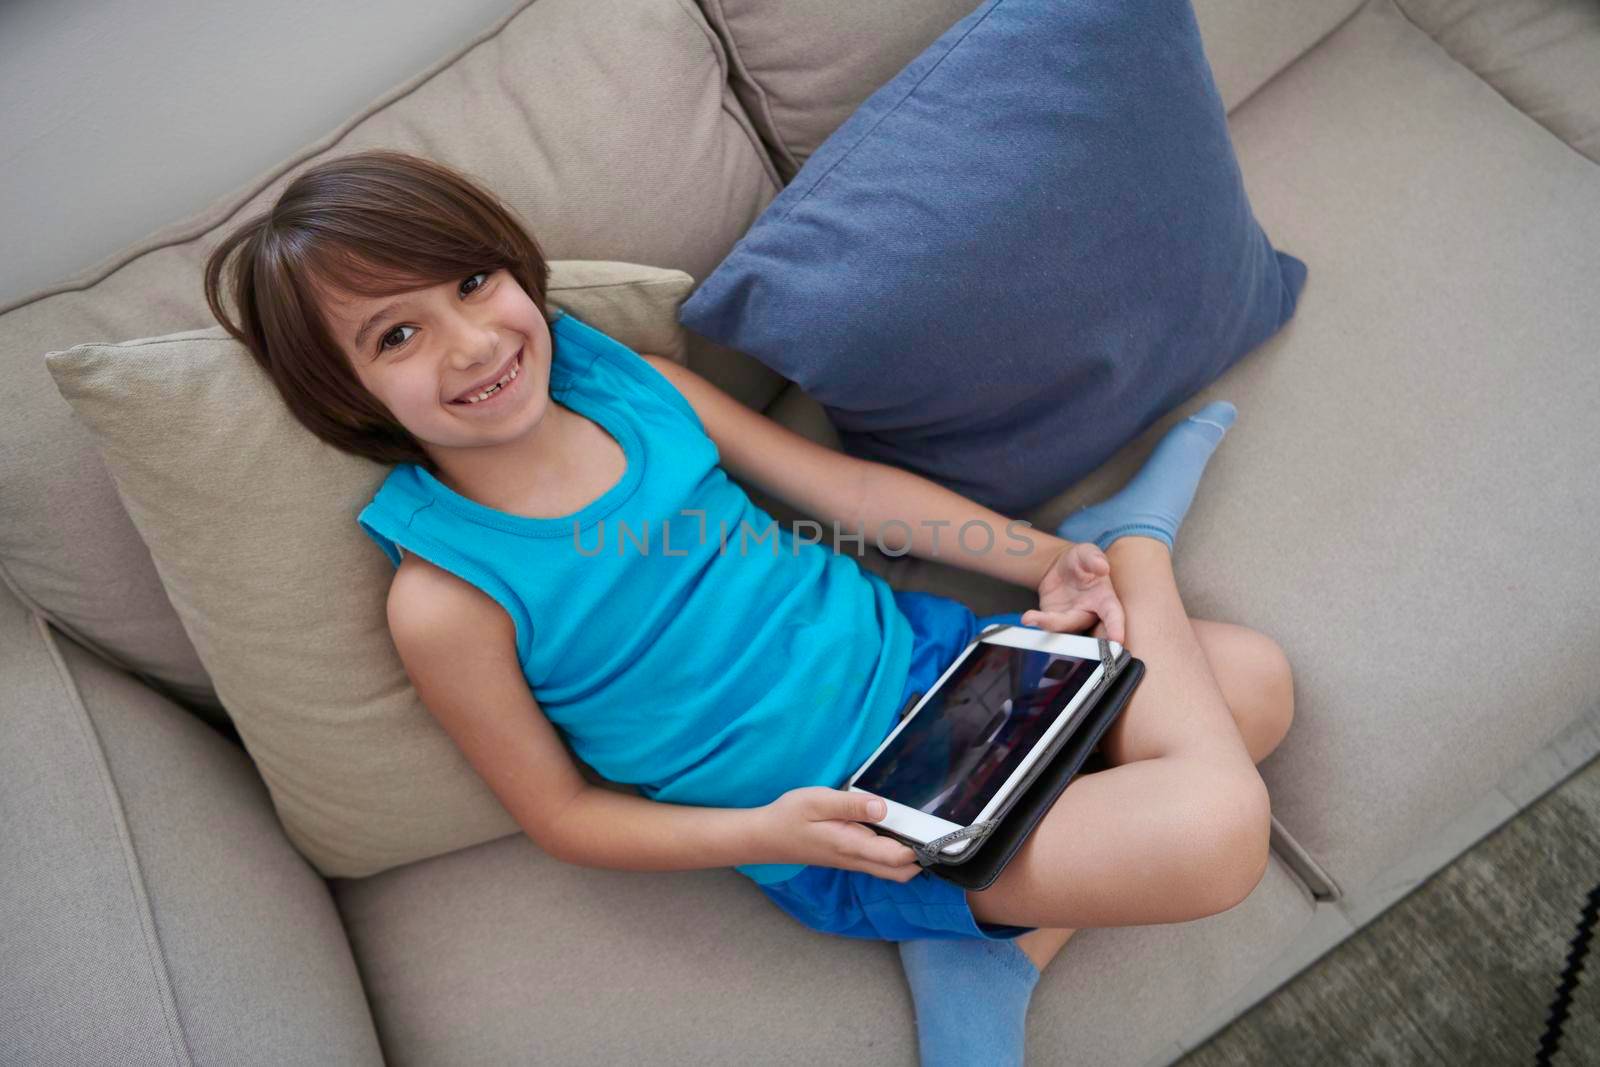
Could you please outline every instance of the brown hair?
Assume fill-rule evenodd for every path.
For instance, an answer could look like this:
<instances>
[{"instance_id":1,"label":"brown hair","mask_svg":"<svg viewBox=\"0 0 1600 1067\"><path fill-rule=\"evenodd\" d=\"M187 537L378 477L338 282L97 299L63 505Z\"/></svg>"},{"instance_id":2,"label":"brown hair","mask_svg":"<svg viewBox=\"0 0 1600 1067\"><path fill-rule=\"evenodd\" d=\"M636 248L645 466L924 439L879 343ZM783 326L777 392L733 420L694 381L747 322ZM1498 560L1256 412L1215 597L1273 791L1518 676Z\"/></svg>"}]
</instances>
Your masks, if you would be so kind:
<instances>
[{"instance_id":1,"label":"brown hair","mask_svg":"<svg viewBox=\"0 0 1600 1067\"><path fill-rule=\"evenodd\" d=\"M204 268L206 300L214 316L268 374L293 415L316 436L340 450L387 464L411 462L437 474L434 463L411 433L363 386L329 328L316 298L319 288L374 298L437 284L483 270L507 269L549 321L546 295L549 267L537 242L496 197L459 172L437 162L398 152L377 150L331 159L305 170L286 187L273 207L227 236L211 253ZM223 310L225 273L239 316L237 324Z\"/></svg>"}]
</instances>

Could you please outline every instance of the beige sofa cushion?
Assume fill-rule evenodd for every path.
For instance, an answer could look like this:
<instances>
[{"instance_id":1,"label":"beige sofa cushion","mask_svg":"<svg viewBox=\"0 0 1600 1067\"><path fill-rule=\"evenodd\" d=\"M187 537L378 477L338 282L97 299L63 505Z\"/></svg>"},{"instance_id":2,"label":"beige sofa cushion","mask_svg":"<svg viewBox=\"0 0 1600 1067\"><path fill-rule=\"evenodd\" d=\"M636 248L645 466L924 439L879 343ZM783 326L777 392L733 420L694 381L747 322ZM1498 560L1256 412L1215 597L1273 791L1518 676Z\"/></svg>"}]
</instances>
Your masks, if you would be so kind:
<instances>
[{"instance_id":1,"label":"beige sofa cushion","mask_svg":"<svg viewBox=\"0 0 1600 1067\"><path fill-rule=\"evenodd\" d=\"M828 136L878 87L883 85L955 23L979 6L975 0L874 0L870 3L842 3L838 0L701 0L702 7L729 51L733 85L787 183ZM1194 4L1206 52L1225 108L1230 110L1329 32L1359 6L1360 0L1197 0Z\"/></svg>"},{"instance_id":2,"label":"beige sofa cushion","mask_svg":"<svg viewBox=\"0 0 1600 1067\"><path fill-rule=\"evenodd\" d=\"M549 302L594 325L636 351L663 356L685 366L689 366L689 333L677 322L677 310L695 286L695 280L685 272L622 262L553 260L547 286Z\"/></svg>"},{"instance_id":3,"label":"beige sofa cushion","mask_svg":"<svg viewBox=\"0 0 1600 1067\"><path fill-rule=\"evenodd\" d=\"M1600 4L1590 0L1400 0L1398 6L1412 22L1431 35L1449 55L1475 72L1520 109L1590 159L1600 163Z\"/></svg>"},{"instance_id":4,"label":"beige sofa cushion","mask_svg":"<svg viewBox=\"0 0 1600 1067\"><path fill-rule=\"evenodd\" d=\"M0 1064L250 1064L270 1048L272 1063L383 1064L358 969L326 885L290 847L247 755L180 708L58 633L4 590L0 589L0 855Z\"/></svg>"},{"instance_id":5,"label":"beige sofa cushion","mask_svg":"<svg viewBox=\"0 0 1600 1067\"><path fill-rule=\"evenodd\" d=\"M1600 705L1600 571L1594 556L1600 491L1600 168L1518 109L1416 27L1391 0L1369 0L1354 18L1231 116L1231 134L1261 224L1317 266L1292 328L1194 400L1238 397L1239 418L1200 497L1184 575L1192 608L1260 627L1278 637L1297 669L1297 716L1287 740L1262 766L1278 818L1350 890L1407 856L1580 715Z\"/></svg>"},{"instance_id":6,"label":"beige sofa cushion","mask_svg":"<svg viewBox=\"0 0 1600 1067\"><path fill-rule=\"evenodd\" d=\"M193 708L216 702L211 684L87 435L46 374L43 355L85 342L159 336L214 326L204 301L200 274L205 257L229 225L267 206L300 171L326 157L380 146L417 152L484 179L530 226L549 258L645 262L704 278L778 191L775 172L726 82L725 55L696 6L679 0L633 0L621 6L574 0L540 0L520 7L461 51L440 61L247 186L63 283L0 307L0 528L0 580L60 629ZM689 356L696 368L757 407L774 395L782 382L758 363L688 336Z\"/></svg>"},{"instance_id":7,"label":"beige sofa cushion","mask_svg":"<svg viewBox=\"0 0 1600 1067\"><path fill-rule=\"evenodd\" d=\"M295 421L256 362L219 327L117 344L88 344L49 354L46 362L63 395L92 432L135 526L148 545L177 611L262 777L289 837L323 874L361 875L518 831L518 827L417 698L387 633L385 599L394 568L361 531L355 520L390 468L340 452L317 439ZM549 300L641 351L683 349L675 310L694 283L686 274L622 264L570 264L552 263Z\"/></svg>"},{"instance_id":8,"label":"beige sofa cushion","mask_svg":"<svg viewBox=\"0 0 1600 1067\"><path fill-rule=\"evenodd\" d=\"M894 944L826 935L806 928L778 909L749 880L730 869L638 872L576 867L547 857L528 838L507 838L368 878L331 884L376 1015L389 1067L494 1064L608 1065L629 1063L737 1067L778 1064L916 1065L914 1007ZM1170 1061L1173 1041L1188 1035L1288 947L1313 918L1313 903L1292 873L1275 857L1246 900L1228 911L1189 922L1081 930L1040 978L1028 1013L1026 1063L1035 1067L1096 1067Z\"/></svg>"}]
</instances>

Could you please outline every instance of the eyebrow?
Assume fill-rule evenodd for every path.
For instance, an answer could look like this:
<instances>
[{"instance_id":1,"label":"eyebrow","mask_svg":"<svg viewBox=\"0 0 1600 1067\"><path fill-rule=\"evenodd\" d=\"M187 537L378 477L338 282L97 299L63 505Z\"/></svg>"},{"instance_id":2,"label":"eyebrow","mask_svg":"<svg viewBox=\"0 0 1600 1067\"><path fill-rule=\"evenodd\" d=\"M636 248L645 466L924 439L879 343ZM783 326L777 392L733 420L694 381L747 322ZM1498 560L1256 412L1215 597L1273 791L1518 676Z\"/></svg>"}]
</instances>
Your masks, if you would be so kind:
<instances>
[{"instance_id":1,"label":"eyebrow","mask_svg":"<svg viewBox=\"0 0 1600 1067\"><path fill-rule=\"evenodd\" d=\"M365 322L355 334L354 345L357 350L361 349L364 339L371 330L381 322L396 312L401 306L401 302L393 302L379 309L371 316Z\"/></svg>"}]
</instances>

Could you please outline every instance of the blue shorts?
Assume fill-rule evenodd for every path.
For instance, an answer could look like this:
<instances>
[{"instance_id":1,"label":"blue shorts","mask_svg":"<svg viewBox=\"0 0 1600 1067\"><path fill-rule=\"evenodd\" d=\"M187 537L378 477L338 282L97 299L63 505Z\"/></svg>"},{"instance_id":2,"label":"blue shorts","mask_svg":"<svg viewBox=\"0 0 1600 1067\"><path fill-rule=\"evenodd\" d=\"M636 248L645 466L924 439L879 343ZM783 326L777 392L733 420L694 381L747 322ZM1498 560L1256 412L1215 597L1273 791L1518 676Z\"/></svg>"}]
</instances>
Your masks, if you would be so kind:
<instances>
[{"instance_id":1,"label":"blue shorts","mask_svg":"<svg viewBox=\"0 0 1600 1067\"><path fill-rule=\"evenodd\" d=\"M1030 931L1031 927L981 923L972 915L965 890L925 870L904 884L861 872L811 865L785 881L759 886L768 898L797 921L820 932L855 938L888 941L971 938L1008 940ZM899 701L902 707L912 692L926 692L979 630L994 623L1020 623L1016 612L978 618L961 602L933 594L895 591L896 602L911 624L914 637L911 668Z\"/></svg>"}]
</instances>

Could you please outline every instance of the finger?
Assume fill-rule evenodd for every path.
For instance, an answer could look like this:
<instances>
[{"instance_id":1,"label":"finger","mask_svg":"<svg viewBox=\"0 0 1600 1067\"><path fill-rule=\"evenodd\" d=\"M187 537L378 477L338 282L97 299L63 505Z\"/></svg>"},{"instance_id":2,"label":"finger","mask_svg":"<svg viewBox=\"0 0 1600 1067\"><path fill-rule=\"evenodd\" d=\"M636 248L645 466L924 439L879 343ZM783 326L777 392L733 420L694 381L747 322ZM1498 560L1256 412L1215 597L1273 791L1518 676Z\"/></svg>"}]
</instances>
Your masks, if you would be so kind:
<instances>
[{"instance_id":1,"label":"finger","mask_svg":"<svg viewBox=\"0 0 1600 1067\"><path fill-rule=\"evenodd\" d=\"M1033 621L1024 620L1026 624L1054 632L1072 632L1086 625L1095 618L1092 612L1082 608L1076 608L1066 612L1053 612L1035 611L1030 613Z\"/></svg>"},{"instance_id":2,"label":"finger","mask_svg":"<svg viewBox=\"0 0 1600 1067\"><path fill-rule=\"evenodd\" d=\"M901 842L859 826L854 829L860 829L871 837L870 841L863 840L859 847L860 858L868 862L892 868L915 862L915 852Z\"/></svg>"},{"instance_id":3,"label":"finger","mask_svg":"<svg viewBox=\"0 0 1600 1067\"><path fill-rule=\"evenodd\" d=\"M892 870L902 870L908 866L916 867L920 870L916 862L916 857L913 850L899 842L884 838L883 842L891 847L879 850L870 858L876 862Z\"/></svg>"},{"instance_id":4,"label":"finger","mask_svg":"<svg viewBox=\"0 0 1600 1067\"><path fill-rule=\"evenodd\" d=\"M893 866L868 863L856 868L879 878L904 883L916 877L922 872L922 868L914 863L910 865L909 870L905 865Z\"/></svg>"},{"instance_id":5,"label":"finger","mask_svg":"<svg viewBox=\"0 0 1600 1067\"><path fill-rule=\"evenodd\" d=\"M896 847L886 856L886 862L892 867L903 867L907 864L916 866L916 854L912 849L899 842L895 842Z\"/></svg>"},{"instance_id":6,"label":"finger","mask_svg":"<svg viewBox=\"0 0 1600 1067\"><path fill-rule=\"evenodd\" d=\"M819 794L819 802L813 807L811 818L815 821L843 820L858 822L877 822L886 815L886 805L882 799L862 793L842 790L830 790Z\"/></svg>"},{"instance_id":7,"label":"finger","mask_svg":"<svg viewBox=\"0 0 1600 1067\"><path fill-rule=\"evenodd\" d=\"M1106 607L1105 624L1111 640L1115 641L1119 644L1125 644L1125 614L1119 601L1114 601Z\"/></svg>"},{"instance_id":8,"label":"finger","mask_svg":"<svg viewBox=\"0 0 1600 1067\"><path fill-rule=\"evenodd\" d=\"M1076 632L1090 625L1097 617L1092 611L1084 608L1074 608L1067 612L1049 612L1033 610L1023 613L1021 620L1023 624L1056 632Z\"/></svg>"},{"instance_id":9,"label":"finger","mask_svg":"<svg viewBox=\"0 0 1600 1067\"><path fill-rule=\"evenodd\" d=\"M1085 544L1083 550L1077 555L1076 562L1079 570L1086 579L1095 579L1109 574L1110 570L1109 560L1098 546L1091 544Z\"/></svg>"},{"instance_id":10,"label":"finger","mask_svg":"<svg viewBox=\"0 0 1600 1067\"><path fill-rule=\"evenodd\" d=\"M851 821L839 821L832 824L837 829L833 846L844 856L852 860L883 866L895 866L914 859L914 854L902 843L888 836L876 833L863 824Z\"/></svg>"},{"instance_id":11,"label":"finger","mask_svg":"<svg viewBox=\"0 0 1600 1067\"><path fill-rule=\"evenodd\" d=\"M877 822L887 815L886 803L880 798L869 796L860 796L856 798L859 802L855 807L856 811L850 817L862 822Z\"/></svg>"},{"instance_id":12,"label":"finger","mask_svg":"<svg viewBox=\"0 0 1600 1067\"><path fill-rule=\"evenodd\" d=\"M886 867L882 864L867 864L863 861L862 864L854 864L844 870L856 870L876 878L882 878L886 881L901 881L897 867Z\"/></svg>"},{"instance_id":13,"label":"finger","mask_svg":"<svg viewBox=\"0 0 1600 1067\"><path fill-rule=\"evenodd\" d=\"M921 874L923 869L913 863L909 869L902 867L889 868L887 873L879 876L904 884Z\"/></svg>"},{"instance_id":14,"label":"finger","mask_svg":"<svg viewBox=\"0 0 1600 1067\"><path fill-rule=\"evenodd\" d=\"M1096 607L1100 621L1093 629L1092 636L1105 638L1121 643L1125 628L1125 620L1121 606L1114 596L1108 596Z\"/></svg>"}]
</instances>

